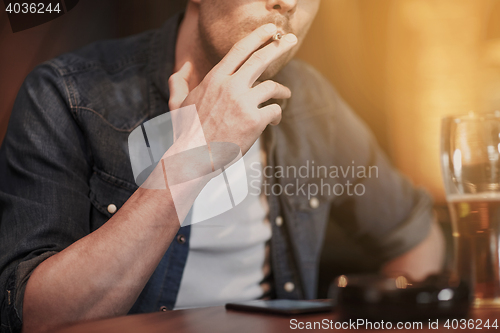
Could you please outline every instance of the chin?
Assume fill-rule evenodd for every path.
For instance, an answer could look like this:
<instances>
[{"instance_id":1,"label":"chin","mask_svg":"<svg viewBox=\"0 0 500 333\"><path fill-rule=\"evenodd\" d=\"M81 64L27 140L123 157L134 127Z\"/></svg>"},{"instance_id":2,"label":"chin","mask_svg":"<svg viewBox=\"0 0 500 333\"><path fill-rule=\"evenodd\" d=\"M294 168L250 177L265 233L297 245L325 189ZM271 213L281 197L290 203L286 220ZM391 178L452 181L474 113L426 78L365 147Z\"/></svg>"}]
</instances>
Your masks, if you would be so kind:
<instances>
[{"instance_id":1,"label":"chin","mask_svg":"<svg viewBox=\"0 0 500 333\"><path fill-rule=\"evenodd\" d=\"M281 71L288 63L293 57L293 54L287 54L282 57L278 59L269 66L262 74L259 78L258 80L262 82L266 80L267 80L271 79Z\"/></svg>"}]
</instances>

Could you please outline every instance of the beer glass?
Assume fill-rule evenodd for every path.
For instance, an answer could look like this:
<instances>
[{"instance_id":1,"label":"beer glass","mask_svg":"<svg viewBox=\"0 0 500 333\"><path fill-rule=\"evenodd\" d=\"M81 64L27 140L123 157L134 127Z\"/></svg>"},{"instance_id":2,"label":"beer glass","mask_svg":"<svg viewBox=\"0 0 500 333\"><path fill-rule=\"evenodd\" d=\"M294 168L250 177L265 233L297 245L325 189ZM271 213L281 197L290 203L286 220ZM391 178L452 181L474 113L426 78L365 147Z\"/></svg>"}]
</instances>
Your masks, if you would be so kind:
<instances>
[{"instance_id":1,"label":"beer glass","mask_svg":"<svg viewBox=\"0 0 500 333\"><path fill-rule=\"evenodd\" d=\"M500 218L500 111L486 114L470 113L468 115L444 118L442 121L441 158L443 177L448 205L453 225L454 253L454 270L461 278L469 283L473 292L473 306L481 308L486 307L500 308L499 248Z\"/></svg>"}]
</instances>

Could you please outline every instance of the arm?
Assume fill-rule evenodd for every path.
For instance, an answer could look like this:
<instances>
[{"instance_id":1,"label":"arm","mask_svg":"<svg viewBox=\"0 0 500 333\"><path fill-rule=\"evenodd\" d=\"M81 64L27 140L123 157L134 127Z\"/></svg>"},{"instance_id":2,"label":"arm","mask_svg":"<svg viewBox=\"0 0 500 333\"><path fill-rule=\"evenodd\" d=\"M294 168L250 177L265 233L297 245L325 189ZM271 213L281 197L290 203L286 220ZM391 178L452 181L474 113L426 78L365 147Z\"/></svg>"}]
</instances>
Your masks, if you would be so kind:
<instances>
[{"instance_id":1,"label":"arm","mask_svg":"<svg viewBox=\"0 0 500 333\"><path fill-rule=\"evenodd\" d=\"M6 207L1 222L2 238L0 252L10 259L8 270L15 279L15 288L8 284L8 311L20 317L23 332L49 331L60 325L80 320L102 318L127 313L133 304L169 246L180 225L179 219L169 190L147 190L140 187L112 218L92 233L89 225L91 209L88 180L92 172L91 164L86 160L85 146L58 86L62 82L50 66L42 66L29 76L19 93L9 126L9 132L2 148L1 167L0 205ZM205 183L201 182L190 188L194 198ZM19 326L14 316L9 320L13 330L18 331Z\"/></svg>"},{"instance_id":2,"label":"arm","mask_svg":"<svg viewBox=\"0 0 500 333\"><path fill-rule=\"evenodd\" d=\"M368 170L372 169L372 175L360 178L348 178L351 182L362 184L365 191L363 195L337 198L332 207L331 216L336 223L346 234L370 259L370 267L381 266L384 273L399 271L407 274L416 279L421 279L430 273L439 271L443 262L444 244L440 230L434 219L432 199L426 191L413 185L406 177L397 171L378 144L367 126L353 113L348 105L333 91L331 95L336 96L335 118L336 122L334 146L338 165L348 165L352 163L363 166Z\"/></svg>"},{"instance_id":3,"label":"arm","mask_svg":"<svg viewBox=\"0 0 500 333\"><path fill-rule=\"evenodd\" d=\"M49 330L62 324L80 320L94 319L126 314L136 299L168 247L180 225L169 188L165 190L152 190L138 189L114 216L99 229L79 239L44 261L35 268L28 281L24 295L23 316L24 320L23 331L28 332ZM186 95L186 67L169 80L172 95L185 94L180 98L173 98L177 103L170 108L178 108L185 97L184 105L196 104L207 142L232 142L238 144L245 153L269 123L278 123L281 117L281 109L274 104L258 110L258 105L271 98L290 98L290 92L287 88L269 81L252 88L252 78L256 78L276 59L295 45L296 41L284 41L255 51L276 32L262 26L248 36L222 60L200 85ZM191 203L204 184L196 184L189 195ZM80 193L73 193L84 200L85 187ZM40 104L35 100L34 104L37 108ZM81 220L81 216L72 216ZM68 142L64 137L61 142ZM250 56L254 52L258 55Z\"/></svg>"},{"instance_id":4,"label":"arm","mask_svg":"<svg viewBox=\"0 0 500 333\"><path fill-rule=\"evenodd\" d=\"M440 228L436 221L431 226L428 236L419 244L407 252L391 260L383 265L382 270L383 274L391 275L391 273L402 273L415 280L423 280L426 276L440 272L443 266L445 250L445 242Z\"/></svg>"},{"instance_id":5,"label":"arm","mask_svg":"<svg viewBox=\"0 0 500 333\"><path fill-rule=\"evenodd\" d=\"M79 320L100 318L126 314L138 296L167 249L179 226L169 191L164 191L160 194L150 190L138 189L114 217L96 231L82 238L59 253L42 262L34 271L28 281L24 297L23 315L24 319L23 332L44 331L61 324Z\"/></svg>"}]
</instances>

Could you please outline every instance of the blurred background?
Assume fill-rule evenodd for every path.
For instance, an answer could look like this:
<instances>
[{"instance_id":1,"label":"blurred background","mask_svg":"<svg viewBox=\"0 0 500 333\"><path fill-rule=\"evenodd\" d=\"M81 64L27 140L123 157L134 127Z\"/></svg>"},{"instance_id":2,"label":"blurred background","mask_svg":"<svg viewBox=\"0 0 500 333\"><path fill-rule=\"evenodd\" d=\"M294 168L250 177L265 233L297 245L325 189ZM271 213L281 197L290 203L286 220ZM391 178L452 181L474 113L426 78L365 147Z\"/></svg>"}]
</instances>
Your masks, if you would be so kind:
<instances>
[{"instance_id":1,"label":"blurred background","mask_svg":"<svg viewBox=\"0 0 500 333\"><path fill-rule=\"evenodd\" d=\"M466 113L471 110L482 112L500 109L500 4L500 0L323 0L318 16L298 56L313 65L330 80L355 111L365 120L396 167L416 184L425 187L434 197L439 218L446 231L449 226L439 163L439 140L440 118L445 115ZM81 0L75 8L60 18L40 26L13 34L2 4L0 16L0 143L4 136L15 96L26 75L38 64L60 54L77 48L96 40L121 37L161 26L165 19L184 7L185 0ZM335 225L329 227L325 249L323 278L326 282L335 274L343 272L375 269L376 263L371 262L369 254L352 249ZM339 256L344 262L335 261Z\"/></svg>"}]
</instances>

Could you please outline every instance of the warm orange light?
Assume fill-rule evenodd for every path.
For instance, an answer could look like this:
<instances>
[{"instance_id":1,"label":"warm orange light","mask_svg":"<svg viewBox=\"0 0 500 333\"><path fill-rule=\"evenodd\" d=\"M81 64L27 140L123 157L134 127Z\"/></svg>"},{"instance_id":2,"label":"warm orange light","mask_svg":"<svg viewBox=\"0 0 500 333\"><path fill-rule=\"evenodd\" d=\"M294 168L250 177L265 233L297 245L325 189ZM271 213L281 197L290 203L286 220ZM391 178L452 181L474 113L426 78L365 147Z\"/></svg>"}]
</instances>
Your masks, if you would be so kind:
<instances>
[{"instance_id":1,"label":"warm orange light","mask_svg":"<svg viewBox=\"0 0 500 333\"><path fill-rule=\"evenodd\" d=\"M345 275L341 275L338 279L338 284L337 282L338 287L342 287L342 288L347 286L348 282L347 277Z\"/></svg>"},{"instance_id":2,"label":"warm orange light","mask_svg":"<svg viewBox=\"0 0 500 333\"><path fill-rule=\"evenodd\" d=\"M403 276L398 276L395 281L397 289L406 289L409 284L407 278Z\"/></svg>"},{"instance_id":3,"label":"warm orange light","mask_svg":"<svg viewBox=\"0 0 500 333\"><path fill-rule=\"evenodd\" d=\"M438 202L444 202L444 195L439 158L440 120L444 115L463 114L473 110L478 112L500 110L500 24L495 23L500 13L500 2L489 0L339 0L322 2L318 18L298 56L311 63L330 79L348 102L372 127L381 144L389 153L395 165L418 185L423 185L432 193Z\"/></svg>"}]
</instances>

